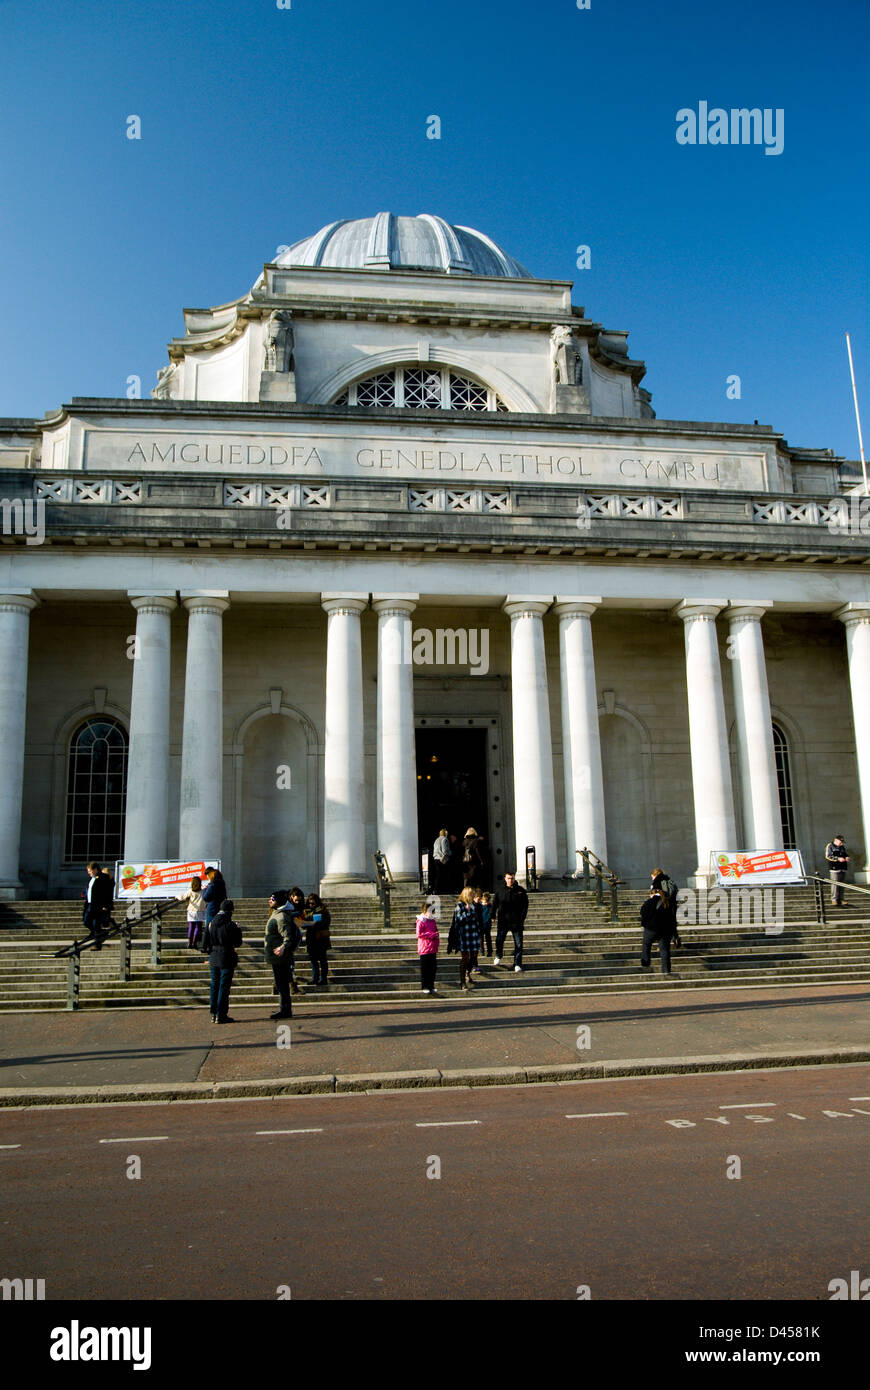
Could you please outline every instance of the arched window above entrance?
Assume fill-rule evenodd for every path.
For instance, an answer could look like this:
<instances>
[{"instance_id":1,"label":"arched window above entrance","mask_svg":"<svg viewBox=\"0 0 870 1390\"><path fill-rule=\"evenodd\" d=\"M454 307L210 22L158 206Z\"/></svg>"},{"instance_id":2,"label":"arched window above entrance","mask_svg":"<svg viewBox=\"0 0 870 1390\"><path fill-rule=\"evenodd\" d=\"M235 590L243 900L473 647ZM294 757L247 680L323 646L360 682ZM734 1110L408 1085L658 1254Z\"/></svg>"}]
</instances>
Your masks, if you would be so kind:
<instances>
[{"instance_id":1,"label":"arched window above entrance","mask_svg":"<svg viewBox=\"0 0 870 1390\"><path fill-rule=\"evenodd\" d=\"M483 383L445 367L417 364L383 371L368 375L351 384L334 400L332 404L377 408L414 408L482 412L489 411L508 412L508 407L497 393Z\"/></svg>"},{"instance_id":2,"label":"arched window above entrance","mask_svg":"<svg viewBox=\"0 0 870 1390\"><path fill-rule=\"evenodd\" d=\"M96 858L102 864L110 864L122 855L126 793L128 746L127 732L118 721L108 716L94 715L79 724L69 737L64 858L66 863L80 863Z\"/></svg>"}]
</instances>

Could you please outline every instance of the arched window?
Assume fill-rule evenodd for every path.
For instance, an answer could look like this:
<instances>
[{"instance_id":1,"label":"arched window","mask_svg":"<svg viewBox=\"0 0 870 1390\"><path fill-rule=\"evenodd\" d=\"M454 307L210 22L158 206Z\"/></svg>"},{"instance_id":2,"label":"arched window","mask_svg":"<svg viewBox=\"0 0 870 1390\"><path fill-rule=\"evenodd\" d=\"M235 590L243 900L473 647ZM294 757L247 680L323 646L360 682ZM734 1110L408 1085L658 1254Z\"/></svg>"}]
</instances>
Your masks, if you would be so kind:
<instances>
[{"instance_id":1,"label":"arched window","mask_svg":"<svg viewBox=\"0 0 870 1390\"><path fill-rule=\"evenodd\" d=\"M507 412L508 407L495 392L483 384L445 368L420 365L381 371L354 382L339 395L333 403L370 408L406 408L439 409L480 412L490 411Z\"/></svg>"},{"instance_id":2,"label":"arched window","mask_svg":"<svg viewBox=\"0 0 870 1390\"><path fill-rule=\"evenodd\" d=\"M797 849L789 751L786 735L782 728L774 722L772 726L778 786L780 812L784 849Z\"/></svg>"},{"instance_id":3,"label":"arched window","mask_svg":"<svg viewBox=\"0 0 870 1390\"><path fill-rule=\"evenodd\" d=\"M109 865L122 855L127 773L128 741L126 731L117 721L109 717L94 715L75 728L70 740L68 765L65 842L65 862L79 863L94 859Z\"/></svg>"}]
</instances>

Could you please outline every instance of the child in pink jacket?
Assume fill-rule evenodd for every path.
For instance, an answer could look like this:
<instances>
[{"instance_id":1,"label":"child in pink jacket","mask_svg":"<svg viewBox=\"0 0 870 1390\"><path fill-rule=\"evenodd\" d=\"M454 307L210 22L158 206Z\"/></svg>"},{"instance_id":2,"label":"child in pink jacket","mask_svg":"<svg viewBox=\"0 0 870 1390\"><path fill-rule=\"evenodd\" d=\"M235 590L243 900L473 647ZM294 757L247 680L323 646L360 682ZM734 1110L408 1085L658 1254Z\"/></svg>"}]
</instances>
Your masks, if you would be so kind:
<instances>
[{"instance_id":1,"label":"child in pink jacket","mask_svg":"<svg viewBox=\"0 0 870 1390\"><path fill-rule=\"evenodd\" d=\"M436 995L435 982L437 967L437 957L440 941L437 923L435 916L435 905L431 901L426 903L416 921L417 946L420 964L421 982L422 992L428 995Z\"/></svg>"}]
</instances>

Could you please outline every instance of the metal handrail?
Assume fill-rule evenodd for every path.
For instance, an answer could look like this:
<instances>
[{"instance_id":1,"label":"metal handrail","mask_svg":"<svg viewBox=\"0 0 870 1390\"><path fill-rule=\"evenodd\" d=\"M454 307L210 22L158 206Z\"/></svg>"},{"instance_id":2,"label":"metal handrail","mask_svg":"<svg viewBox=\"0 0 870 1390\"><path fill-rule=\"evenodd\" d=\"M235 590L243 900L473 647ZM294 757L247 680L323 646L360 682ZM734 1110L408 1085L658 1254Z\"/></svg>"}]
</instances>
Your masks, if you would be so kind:
<instances>
[{"instance_id":1,"label":"metal handrail","mask_svg":"<svg viewBox=\"0 0 870 1390\"><path fill-rule=\"evenodd\" d=\"M68 958L67 1010L75 1010L79 1007L81 983L81 955L85 950L101 949L106 942L116 937L120 937L119 977L122 982L129 982L131 975L131 939L135 927L151 920L151 963L153 967L161 964L161 940L162 918L169 911L179 905L179 900L174 898L157 904L145 915L127 913L120 924L111 914L107 919L110 925L107 930L96 931L81 940L75 939L67 946L54 953L54 958ZM139 900L132 900L130 907L139 908Z\"/></svg>"},{"instance_id":2,"label":"metal handrail","mask_svg":"<svg viewBox=\"0 0 870 1390\"><path fill-rule=\"evenodd\" d=\"M812 883L816 919L819 924L827 925L827 919L824 888L826 884L834 885L837 881L830 875L826 876L822 875L817 871L812 874L807 874L806 878ZM845 891L857 892L870 896L870 889L864 888L858 885L840 883L839 886Z\"/></svg>"}]
</instances>

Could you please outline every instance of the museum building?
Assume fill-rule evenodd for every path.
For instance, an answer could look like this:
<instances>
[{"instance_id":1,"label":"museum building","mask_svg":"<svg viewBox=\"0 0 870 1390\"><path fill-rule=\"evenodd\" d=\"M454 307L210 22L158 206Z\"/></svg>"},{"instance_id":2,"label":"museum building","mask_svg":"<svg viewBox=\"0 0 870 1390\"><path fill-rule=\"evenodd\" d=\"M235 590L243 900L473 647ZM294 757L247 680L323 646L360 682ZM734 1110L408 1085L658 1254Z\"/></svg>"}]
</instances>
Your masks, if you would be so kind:
<instances>
[{"instance_id":1,"label":"museum building","mask_svg":"<svg viewBox=\"0 0 870 1390\"><path fill-rule=\"evenodd\" d=\"M384 851L396 880L416 881L422 852L444 825L461 838L470 824L487 839L497 871L523 864L530 845L544 883L573 870L584 846L635 886L661 863L681 882L706 877L715 851L799 847L811 869L834 833L845 835L857 881L867 883L870 824L870 547L856 468L827 450L794 448L769 426L656 419L624 331L607 330L572 303L570 282L536 278L483 233L428 216L381 215L334 223L276 255L246 294L216 308L187 310L150 400L76 398L40 419L0 419L0 765L0 897L78 897L86 861L220 858L233 896L255 896L294 882L335 895L372 892L374 851Z\"/></svg>"}]
</instances>

